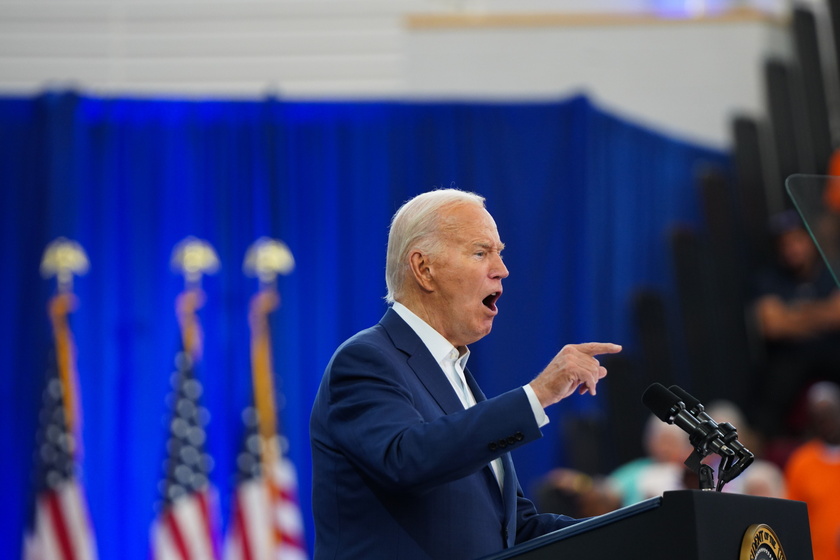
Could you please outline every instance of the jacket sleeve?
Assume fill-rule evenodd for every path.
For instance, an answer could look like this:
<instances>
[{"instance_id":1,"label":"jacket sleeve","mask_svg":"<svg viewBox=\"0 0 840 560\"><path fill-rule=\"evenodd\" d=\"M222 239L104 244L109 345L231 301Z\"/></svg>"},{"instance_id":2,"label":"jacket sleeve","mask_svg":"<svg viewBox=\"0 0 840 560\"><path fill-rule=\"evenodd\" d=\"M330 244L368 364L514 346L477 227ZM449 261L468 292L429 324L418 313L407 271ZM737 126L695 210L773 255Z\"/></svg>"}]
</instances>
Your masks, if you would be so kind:
<instances>
[{"instance_id":1,"label":"jacket sleeve","mask_svg":"<svg viewBox=\"0 0 840 560\"><path fill-rule=\"evenodd\" d=\"M516 544L522 543L531 539L574 524L584 520L562 515L550 513L538 513L534 504L524 496L522 490L518 486L517 491L517 523Z\"/></svg>"},{"instance_id":2,"label":"jacket sleeve","mask_svg":"<svg viewBox=\"0 0 840 560\"><path fill-rule=\"evenodd\" d=\"M368 341L356 341L342 347L333 358L327 370L327 427L333 444L362 471L382 486L392 491L419 492L476 472L501 455L542 436L522 387L481 402L466 410L446 415L405 362L403 356ZM508 443L504 447L497 445L501 439Z\"/></svg>"}]
</instances>

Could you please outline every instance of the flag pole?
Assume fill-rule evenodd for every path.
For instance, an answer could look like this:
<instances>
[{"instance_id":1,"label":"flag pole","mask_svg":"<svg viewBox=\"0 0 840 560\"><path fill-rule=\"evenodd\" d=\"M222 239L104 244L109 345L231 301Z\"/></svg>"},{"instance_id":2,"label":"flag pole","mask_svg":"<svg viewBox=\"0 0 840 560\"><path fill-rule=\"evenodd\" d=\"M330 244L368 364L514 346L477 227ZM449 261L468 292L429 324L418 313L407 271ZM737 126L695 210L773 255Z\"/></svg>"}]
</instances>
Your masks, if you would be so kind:
<instances>
[{"instance_id":1,"label":"flag pole","mask_svg":"<svg viewBox=\"0 0 840 560\"><path fill-rule=\"evenodd\" d=\"M53 557L57 553L63 558L74 558L80 560L96 560L98 556L97 546L81 478L79 464L83 447L81 435L82 413L76 366L76 351L68 315L78 307L78 301L72 289L74 275L82 275L88 271L87 255L79 244L61 237L47 245L40 266L42 276L46 278L57 277L57 292L50 298L47 309L53 332L55 352L55 367L50 367L43 393L35 464L36 482L34 508L31 524L24 533L23 556L26 560L39 560Z\"/></svg>"},{"instance_id":2,"label":"flag pole","mask_svg":"<svg viewBox=\"0 0 840 560\"><path fill-rule=\"evenodd\" d=\"M85 251L79 244L60 236L48 245L44 253L40 267L42 276L48 278L55 276L57 280L56 294L51 297L48 304L48 313L52 328L56 355L56 361L62 388L64 412L69 432L72 436L69 447L71 457L78 458L81 452L81 415L76 362L76 350L72 331L68 319L69 314L78 307L78 299L73 292L73 275L84 275L88 270L89 264Z\"/></svg>"},{"instance_id":3,"label":"flag pole","mask_svg":"<svg viewBox=\"0 0 840 560\"><path fill-rule=\"evenodd\" d=\"M185 401L191 405L183 407L173 404L167 447L169 455L164 464L165 476L161 491L164 501L159 515L152 525L152 558L168 558L176 555L184 560L219 558L215 496L208 476L212 466L203 451L204 429L203 409L197 401L202 388L195 376L194 369L202 357L203 335L197 312L206 301L201 285L202 275L215 273L219 267L219 260L213 247L205 241L189 236L173 247L171 267L184 276L185 288L175 299L175 310L180 332L182 349L176 358L177 378L173 378L173 392L178 402ZM192 430L199 435L194 439L187 435Z\"/></svg>"},{"instance_id":4,"label":"flag pole","mask_svg":"<svg viewBox=\"0 0 840 560\"><path fill-rule=\"evenodd\" d=\"M277 429L277 414L274 389L270 326L268 315L279 307L280 297L276 287L276 275L290 273L294 267L294 259L288 247L282 241L261 237L248 249L243 266L245 273L259 278L260 290L252 297L249 308L249 321L251 332L252 385L262 450L261 461L264 483L271 503L279 499L281 491L273 473L282 455ZM274 523L271 532L275 549L283 542L283 534Z\"/></svg>"},{"instance_id":5,"label":"flag pole","mask_svg":"<svg viewBox=\"0 0 840 560\"><path fill-rule=\"evenodd\" d=\"M280 455L277 442L277 418L273 377L271 337L268 315L280 306L280 297L276 287L276 278L278 274L288 274L294 269L294 259L288 247L281 241L261 236L246 252L243 269L247 275L259 277L260 289L251 299L249 313L249 322L251 330L251 356L254 400L258 416L259 430L263 446L262 461L264 469L273 463Z\"/></svg>"},{"instance_id":6,"label":"flag pole","mask_svg":"<svg viewBox=\"0 0 840 560\"><path fill-rule=\"evenodd\" d=\"M251 299L249 313L249 321L251 332L251 347L252 381L255 405L258 417L259 431L263 447L262 462L264 468L272 464L280 455L276 445L277 427L277 418L274 388L270 329L268 315L279 307L280 298L275 286L271 284L264 284Z\"/></svg>"},{"instance_id":7,"label":"flag pole","mask_svg":"<svg viewBox=\"0 0 840 560\"><path fill-rule=\"evenodd\" d=\"M215 273L219 267L219 260L214 249L208 242L189 236L176 245L173 251L171 262L173 268L184 276L185 288L176 299L176 313L181 334L183 350L195 363L202 357L202 346L203 334L196 313L204 304L205 298L201 285L202 275Z\"/></svg>"}]
</instances>

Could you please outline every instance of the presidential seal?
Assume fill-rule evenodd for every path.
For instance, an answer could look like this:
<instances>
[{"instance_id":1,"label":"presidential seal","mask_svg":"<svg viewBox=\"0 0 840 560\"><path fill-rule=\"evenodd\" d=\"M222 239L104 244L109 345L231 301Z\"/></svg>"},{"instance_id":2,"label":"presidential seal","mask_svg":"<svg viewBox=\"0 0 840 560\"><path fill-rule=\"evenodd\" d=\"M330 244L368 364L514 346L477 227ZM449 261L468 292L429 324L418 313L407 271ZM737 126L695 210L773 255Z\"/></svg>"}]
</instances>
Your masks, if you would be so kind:
<instances>
[{"instance_id":1,"label":"presidential seal","mask_svg":"<svg viewBox=\"0 0 840 560\"><path fill-rule=\"evenodd\" d=\"M740 560L786 560L782 546L775 532L767 524L753 524L747 530L743 538L741 547Z\"/></svg>"}]
</instances>

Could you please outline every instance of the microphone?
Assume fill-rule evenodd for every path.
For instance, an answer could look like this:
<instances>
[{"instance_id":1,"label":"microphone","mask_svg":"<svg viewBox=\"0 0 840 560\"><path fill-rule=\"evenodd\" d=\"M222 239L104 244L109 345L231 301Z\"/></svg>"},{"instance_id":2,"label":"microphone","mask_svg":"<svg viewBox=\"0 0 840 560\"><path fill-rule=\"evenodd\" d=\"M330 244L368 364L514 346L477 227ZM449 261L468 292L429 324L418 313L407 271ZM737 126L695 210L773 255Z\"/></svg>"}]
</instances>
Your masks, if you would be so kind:
<instances>
[{"instance_id":1,"label":"microphone","mask_svg":"<svg viewBox=\"0 0 840 560\"><path fill-rule=\"evenodd\" d=\"M709 422L720 431L724 438L732 441L726 441L734 447L744 447L737 439L737 430L733 425L727 422L718 423L706 412L704 407L699 400L694 397L677 385L673 385L668 389L674 394L685 404L687 409L699 420L705 422Z\"/></svg>"},{"instance_id":2,"label":"microphone","mask_svg":"<svg viewBox=\"0 0 840 560\"><path fill-rule=\"evenodd\" d=\"M688 411L701 421L708 424L720 433L724 443L731 447L739 459L734 465L729 465L727 470L721 473L721 477L727 482L733 479L746 469L754 460L754 456L738 439L737 429L729 422L718 423L707 413L700 401L677 385L673 385L668 389L685 404Z\"/></svg>"},{"instance_id":3,"label":"microphone","mask_svg":"<svg viewBox=\"0 0 840 560\"><path fill-rule=\"evenodd\" d=\"M699 420L693 413L686 409L685 403L674 393L659 383L651 384L643 395L642 401L658 418L669 424L675 424L689 434L689 440L696 452L702 458L713 452L723 457L735 457L735 452L726 443L716 424L706 421Z\"/></svg>"}]
</instances>

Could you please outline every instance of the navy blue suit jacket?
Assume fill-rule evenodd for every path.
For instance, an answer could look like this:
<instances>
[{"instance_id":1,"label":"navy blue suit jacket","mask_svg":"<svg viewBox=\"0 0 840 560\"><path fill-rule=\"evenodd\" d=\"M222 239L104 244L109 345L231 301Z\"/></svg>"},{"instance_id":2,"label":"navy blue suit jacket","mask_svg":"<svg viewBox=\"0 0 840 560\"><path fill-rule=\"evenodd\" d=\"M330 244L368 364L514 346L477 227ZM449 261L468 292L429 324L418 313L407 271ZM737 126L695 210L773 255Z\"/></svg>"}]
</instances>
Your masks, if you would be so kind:
<instances>
[{"instance_id":1,"label":"navy blue suit jacket","mask_svg":"<svg viewBox=\"0 0 840 560\"><path fill-rule=\"evenodd\" d=\"M336 351L325 372L311 414L310 429L313 463L313 509L316 530L315 559L412 559L468 560L490 554L578 521L565 516L537 513L533 504L522 495L508 451L542 436L522 387L487 400L468 371L466 377L478 404L465 410L441 368L420 339L395 311L389 309L379 324L352 337ZM501 456L504 467L504 496L488 464Z\"/></svg>"}]
</instances>

